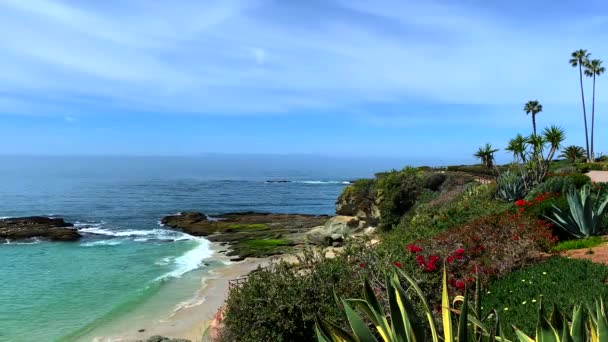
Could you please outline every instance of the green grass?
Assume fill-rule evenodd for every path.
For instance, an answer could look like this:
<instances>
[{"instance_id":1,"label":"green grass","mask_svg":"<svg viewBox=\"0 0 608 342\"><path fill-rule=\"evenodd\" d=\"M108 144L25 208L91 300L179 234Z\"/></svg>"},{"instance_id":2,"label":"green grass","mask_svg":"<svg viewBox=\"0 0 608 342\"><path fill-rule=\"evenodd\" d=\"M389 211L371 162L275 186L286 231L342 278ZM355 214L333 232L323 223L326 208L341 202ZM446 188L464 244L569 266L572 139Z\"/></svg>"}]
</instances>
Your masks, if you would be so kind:
<instances>
[{"instance_id":1,"label":"green grass","mask_svg":"<svg viewBox=\"0 0 608 342\"><path fill-rule=\"evenodd\" d=\"M243 244L252 247L264 248L269 247L287 246L291 244L291 241L286 239L254 239L256 240L252 240L244 241Z\"/></svg>"},{"instance_id":2,"label":"green grass","mask_svg":"<svg viewBox=\"0 0 608 342\"><path fill-rule=\"evenodd\" d=\"M578 260L560 257L554 257L541 263L523 268L489 284L487 292L484 290L482 303L485 312L492 308L497 309L505 331L510 334L506 338L513 338L512 330L507 328L514 325L528 334L533 334L536 324L538 307L541 300L546 304L557 303L562 311L570 315L573 305L583 302L591 303L598 297L608 298L608 286L605 282L608 278L608 267L585 260Z\"/></svg>"},{"instance_id":3,"label":"green grass","mask_svg":"<svg viewBox=\"0 0 608 342\"><path fill-rule=\"evenodd\" d=\"M239 230L260 230L268 228L266 224L232 224L227 227L228 229Z\"/></svg>"},{"instance_id":4,"label":"green grass","mask_svg":"<svg viewBox=\"0 0 608 342\"><path fill-rule=\"evenodd\" d=\"M602 238L596 236L588 238L564 241L557 244L552 250L558 252L575 249L579 249L595 247L600 245L605 242Z\"/></svg>"}]
</instances>

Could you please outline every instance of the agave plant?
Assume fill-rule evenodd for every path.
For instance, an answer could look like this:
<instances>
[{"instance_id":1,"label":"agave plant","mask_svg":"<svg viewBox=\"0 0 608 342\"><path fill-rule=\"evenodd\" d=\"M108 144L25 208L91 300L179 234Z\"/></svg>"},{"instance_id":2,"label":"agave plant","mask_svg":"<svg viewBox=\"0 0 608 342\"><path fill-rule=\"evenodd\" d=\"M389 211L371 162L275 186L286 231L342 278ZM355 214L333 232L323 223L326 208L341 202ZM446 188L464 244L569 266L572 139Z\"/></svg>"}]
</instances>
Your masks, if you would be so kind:
<instances>
[{"instance_id":1,"label":"agave plant","mask_svg":"<svg viewBox=\"0 0 608 342\"><path fill-rule=\"evenodd\" d=\"M524 197L526 193L525 182L523 177L514 172L508 170L502 173L497 179L497 189L496 196L500 199L510 202L520 199Z\"/></svg>"},{"instance_id":2,"label":"agave plant","mask_svg":"<svg viewBox=\"0 0 608 342\"><path fill-rule=\"evenodd\" d=\"M518 329L514 327L517 338L522 342L550 341L559 342L603 342L608 341L608 321L605 306L603 300L597 300L592 307L585 307L578 305L573 308L572 321L568 322L565 316L555 304L552 312L548 317L544 316L544 312L543 303L540 306L535 340Z\"/></svg>"},{"instance_id":3,"label":"agave plant","mask_svg":"<svg viewBox=\"0 0 608 342\"><path fill-rule=\"evenodd\" d=\"M598 192L597 196L592 196L589 185L584 185L579 192L572 188L567 194L567 198L569 206L569 211L563 210L554 205L553 208L553 217L546 217L557 226L563 229L572 235L578 238L591 236L600 234L600 222L602 217L605 213L606 206L608 205L608 197L601 202L602 194Z\"/></svg>"},{"instance_id":4,"label":"agave plant","mask_svg":"<svg viewBox=\"0 0 608 342\"><path fill-rule=\"evenodd\" d=\"M489 315L483 320L479 319L480 305L480 300L476 300L475 308L470 307L466 289L465 295L456 297L452 303L462 303L459 312L453 308L448 295L446 271L444 267L443 276L442 303L442 335L440 338L431 308L422 291L411 277L401 270L397 269L400 275L405 278L419 298L422 305L424 317L419 316L412 302L401 285L399 276L395 273L387 279L386 286L390 315L384 312L383 308L368 282L364 283L365 293L365 300L360 299L336 300L343 307L352 332L347 331L332 323L324 320L317 321L316 328L318 342L378 342L378 336L385 342L420 342L427 341L440 342L494 340L498 336L505 341L500 329L496 311ZM495 318L495 324L489 331L484 326L483 322L491 316ZM375 329L374 333L355 309L362 312ZM452 316L452 312L460 313L457 322ZM457 330L453 329L453 323L457 323ZM478 293L475 299L480 299ZM430 330L430 336L426 335ZM428 327L424 323L425 319Z\"/></svg>"}]
</instances>

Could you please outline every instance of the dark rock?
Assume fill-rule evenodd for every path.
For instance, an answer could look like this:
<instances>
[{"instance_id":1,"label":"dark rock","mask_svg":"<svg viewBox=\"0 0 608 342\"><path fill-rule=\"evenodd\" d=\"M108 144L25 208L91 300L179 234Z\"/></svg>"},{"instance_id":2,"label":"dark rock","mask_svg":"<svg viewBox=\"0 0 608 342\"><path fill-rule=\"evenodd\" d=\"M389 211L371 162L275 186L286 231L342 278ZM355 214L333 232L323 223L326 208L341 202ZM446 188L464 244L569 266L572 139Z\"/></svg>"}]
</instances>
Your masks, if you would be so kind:
<instances>
[{"instance_id":1,"label":"dark rock","mask_svg":"<svg viewBox=\"0 0 608 342\"><path fill-rule=\"evenodd\" d=\"M245 260L245 257L237 256L235 257L230 258L230 261L235 262L237 262Z\"/></svg>"},{"instance_id":2,"label":"dark rock","mask_svg":"<svg viewBox=\"0 0 608 342\"><path fill-rule=\"evenodd\" d=\"M144 332L145 332L145 329L139 329L138 332L141 332L139 333Z\"/></svg>"},{"instance_id":3,"label":"dark rock","mask_svg":"<svg viewBox=\"0 0 608 342\"><path fill-rule=\"evenodd\" d=\"M76 229L72 228L73 224L65 222L63 218L53 218L35 216L31 217L25 217L0 219L0 239L4 239L17 240L37 237L46 238L55 241L73 241L78 240L81 236Z\"/></svg>"},{"instance_id":4,"label":"dark rock","mask_svg":"<svg viewBox=\"0 0 608 342\"><path fill-rule=\"evenodd\" d=\"M210 221L205 214L189 212L165 217L161 221L165 226L179 230L195 236L204 236L209 240L223 245L229 245L230 249L226 256L255 257L264 257L284 253L296 246L307 243L305 234L314 227L323 225L330 219L327 215L279 214L251 212L240 212L223 214Z\"/></svg>"}]
</instances>

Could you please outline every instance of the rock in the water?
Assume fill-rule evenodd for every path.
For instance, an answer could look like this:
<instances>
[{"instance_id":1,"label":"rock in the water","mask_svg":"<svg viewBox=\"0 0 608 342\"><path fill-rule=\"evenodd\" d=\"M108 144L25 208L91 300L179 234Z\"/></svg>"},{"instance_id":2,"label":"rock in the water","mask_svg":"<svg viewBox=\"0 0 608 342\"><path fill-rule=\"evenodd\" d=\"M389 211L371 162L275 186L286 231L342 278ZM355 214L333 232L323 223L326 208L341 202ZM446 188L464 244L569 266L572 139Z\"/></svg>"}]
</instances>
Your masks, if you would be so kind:
<instances>
[{"instance_id":1,"label":"rock in the water","mask_svg":"<svg viewBox=\"0 0 608 342\"><path fill-rule=\"evenodd\" d=\"M212 220L202 213L192 212L181 213L181 214L164 217L160 222L168 227L180 230L195 236L204 236L211 241L229 245L231 250L226 255L230 256L251 257L264 257L288 252L291 247L306 243L306 233L315 227L325 224L330 217L326 215L280 214L249 212L231 213L215 216Z\"/></svg>"},{"instance_id":2,"label":"rock in the water","mask_svg":"<svg viewBox=\"0 0 608 342\"><path fill-rule=\"evenodd\" d=\"M45 238L56 241L73 241L78 240L81 236L76 229L73 228L73 224L65 222L63 218L53 218L34 216L32 217L24 217L0 219L0 239L18 240L38 237Z\"/></svg>"}]
</instances>

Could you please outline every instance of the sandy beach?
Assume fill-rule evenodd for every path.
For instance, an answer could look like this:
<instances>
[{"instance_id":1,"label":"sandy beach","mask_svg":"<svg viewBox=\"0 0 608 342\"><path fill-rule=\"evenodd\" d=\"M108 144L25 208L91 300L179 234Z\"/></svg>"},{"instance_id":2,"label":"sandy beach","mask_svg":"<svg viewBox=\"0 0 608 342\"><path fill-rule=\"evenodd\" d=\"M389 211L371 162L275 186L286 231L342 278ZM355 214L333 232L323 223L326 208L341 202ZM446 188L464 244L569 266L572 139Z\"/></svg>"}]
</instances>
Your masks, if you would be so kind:
<instances>
[{"instance_id":1,"label":"sandy beach","mask_svg":"<svg viewBox=\"0 0 608 342\"><path fill-rule=\"evenodd\" d=\"M175 310L171 313L167 313L167 318L135 325L132 331L125 331L112 336L95 337L94 342L128 342L144 340L155 335L159 335L174 338L181 338L188 339L194 342L203 341L203 336L213 318L224 302L229 292L229 281L243 276L260 267L264 267L280 259L291 259L295 257L285 255L267 258L249 258L243 261L230 263L228 257L216 252L212 259L222 260L228 263L227 265L212 271L211 276L201 279L201 287L191 300L185 303L176 303Z\"/></svg>"}]
</instances>

